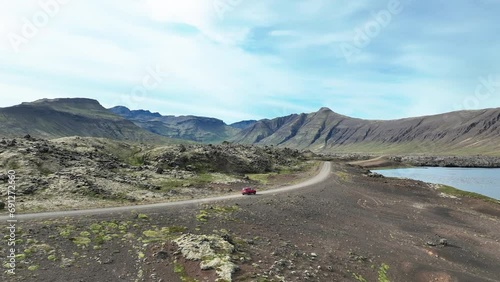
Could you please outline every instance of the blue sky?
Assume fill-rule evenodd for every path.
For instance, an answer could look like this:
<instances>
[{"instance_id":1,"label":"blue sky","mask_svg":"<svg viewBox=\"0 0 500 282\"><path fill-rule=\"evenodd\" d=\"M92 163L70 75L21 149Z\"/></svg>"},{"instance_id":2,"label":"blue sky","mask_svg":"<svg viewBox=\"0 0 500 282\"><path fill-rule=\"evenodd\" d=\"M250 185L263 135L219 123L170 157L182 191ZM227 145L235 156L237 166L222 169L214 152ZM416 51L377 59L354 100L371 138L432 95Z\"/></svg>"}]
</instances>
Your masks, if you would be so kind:
<instances>
[{"instance_id":1,"label":"blue sky","mask_svg":"<svg viewBox=\"0 0 500 282\"><path fill-rule=\"evenodd\" d=\"M419 1L411 0L310 0L306 1L278 0L255 1L243 0L119 0L88 1L56 0L20 1L0 0L0 108L43 98L70 97L85 97L97 99L106 107L121 105L134 109L147 109L167 115L183 115L190 114L216 117L228 122L250 119L270 118L301 112L313 112L324 106L342 114L369 119L389 119L440 113L457 110L500 107L500 54L500 0Z\"/></svg>"}]
</instances>

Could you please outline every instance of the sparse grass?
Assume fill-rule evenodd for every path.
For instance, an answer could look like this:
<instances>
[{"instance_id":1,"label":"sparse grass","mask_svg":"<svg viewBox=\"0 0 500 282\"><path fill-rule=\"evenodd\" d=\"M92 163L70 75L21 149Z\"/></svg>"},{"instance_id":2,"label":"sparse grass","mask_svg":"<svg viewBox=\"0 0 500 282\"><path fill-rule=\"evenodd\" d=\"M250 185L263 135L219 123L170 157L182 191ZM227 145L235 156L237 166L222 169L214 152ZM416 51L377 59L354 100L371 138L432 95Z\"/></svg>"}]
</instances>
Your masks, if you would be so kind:
<instances>
[{"instance_id":1,"label":"sparse grass","mask_svg":"<svg viewBox=\"0 0 500 282\"><path fill-rule=\"evenodd\" d=\"M182 179L172 179L164 180L159 183L160 188L161 186L161 191L166 192L172 190L176 188L189 187L204 187L211 183L215 180L213 176L210 174L206 173L202 173L190 178Z\"/></svg>"},{"instance_id":2,"label":"sparse grass","mask_svg":"<svg viewBox=\"0 0 500 282\"><path fill-rule=\"evenodd\" d=\"M251 180L259 183L264 185L268 184L269 180L270 177L277 174L278 173L268 173L266 174L247 174L246 176Z\"/></svg>"},{"instance_id":3,"label":"sparse grass","mask_svg":"<svg viewBox=\"0 0 500 282\"><path fill-rule=\"evenodd\" d=\"M196 216L196 220L200 221L201 222L205 222L213 215L220 217L225 217L223 218L228 219L228 215L239 210L240 209L239 207L235 205L231 206L219 205L215 205L213 206L207 206L203 209L200 210Z\"/></svg>"},{"instance_id":4,"label":"sparse grass","mask_svg":"<svg viewBox=\"0 0 500 282\"><path fill-rule=\"evenodd\" d=\"M82 247L86 247L91 243L91 239L87 237L83 237L79 236L81 237L75 237L73 240L73 241L77 246Z\"/></svg>"},{"instance_id":5,"label":"sparse grass","mask_svg":"<svg viewBox=\"0 0 500 282\"><path fill-rule=\"evenodd\" d=\"M93 233L99 233L100 231L101 229L102 231L102 226L100 224L94 223L92 225L91 223L90 229L91 229Z\"/></svg>"},{"instance_id":6,"label":"sparse grass","mask_svg":"<svg viewBox=\"0 0 500 282\"><path fill-rule=\"evenodd\" d=\"M144 157L144 156L137 155L133 155L127 159L127 163L130 165L135 166L139 166L144 165L145 160Z\"/></svg>"},{"instance_id":7,"label":"sparse grass","mask_svg":"<svg viewBox=\"0 0 500 282\"><path fill-rule=\"evenodd\" d=\"M198 174L195 178L195 182L199 184L207 184L211 182L212 182L214 177L210 174L206 173L201 173L203 174Z\"/></svg>"},{"instance_id":8,"label":"sparse grass","mask_svg":"<svg viewBox=\"0 0 500 282\"><path fill-rule=\"evenodd\" d=\"M174 262L174 272L178 274L180 279L184 282L197 282L198 280L188 277L183 266L180 264L176 262L175 264Z\"/></svg>"},{"instance_id":9,"label":"sparse grass","mask_svg":"<svg viewBox=\"0 0 500 282\"><path fill-rule=\"evenodd\" d=\"M176 273L180 273L184 272L184 268L181 264L177 263L175 263L174 266L174 272Z\"/></svg>"},{"instance_id":10,"label":"sparse grass","mask_svg":"<svg viewBox=\"0 0 500 282\"><path fill-rule=\"evenodd\" d=\"M390 267L386 263L382 263L378 270L377 274L378 274L377 282L390 282L390 281L387 275L387 271L388 271ZM352 272L348 270L356 281L363 282L367 282L367 281L362 275ZM373 264L370 268L375 269L375 267Z\"/></svg>"},{"instance_id":11,"label":"sparse grass","mask_svg":"<svg viewBox=\"0 0 500 282\"><path fill-rule=\"evenodd\" d=\"M4 166L5 166L7 170L18 170L21 166L18 160L13 159L9 159Z\"/></svg>"},{"instance_id":12,"label":"sparse grass","mask_svg":"<svg viewBox=\"0 0 500 282\"><path fill-rule=\"evenodd\" d=\"M389 269L389 265L382 263L378 271L378 282L390 282L389 278L387 276L387 272Z\"/></svg>"},{"instance_id":13,"label":"sparse grass","mask_svg":"<svg viewBox=\"0 0 500 282\"><path fill-rule=\"evenodd\" d=\"M170 227L167 227L169 233L181 233L185 232L187 228L186 227L178 226L174 226Z\"/></svg>"},{"instance_id":14,"label":"sparse grass","mask_svg":"<svg viewBox=\"0 0 500 282\"><path fill-rule=\"evenodd\" d=\"M310 170L319 164L319 162L315 161L304 161L292 166L283 167L279 169L278 173L281 174L291 174L299 172L302 172Z\"/></svg>"},{"instance_id":15,"label":"sparse grass","mask_svg":"<svg viewBox=\"0 0 500 282\"><path fill-rule=\"evenodd\" d=\"M341 179L341 180L345 182L349 182L351 180L351 176L347 173L342 171L338 171L334 173Z\"/></svg>"},{"instance_id":16,"label":"sparse grass","mask_svg":"<svg viewBox=\"0 0 500 282\"><path fill-rule=\"evenodd\" d=\"M48 253L52 251L53 250L52 247L47 244L37 244L39 245L35 245L31 247L33 248L37 251L41 250L46 253Z\"/></svg>"},{"instance_id":17,"label":"sparse grass","mask_svg":"<svg viewBox=\"0 0 500 282\"><path fill-rule=\"evenodd\" d=\"M37 240L33 239L32 240L31 238L27 240L27 244L36 244L37 242Z\"/></svg>"},{"instance_id":18,"label":"sparse grass","mask_svg":"<svg viewBox=\"0 0 500 282\"><path fill-rule=\"evenodd\" d=\"M317 161L304 161L297 164L288 166L283 166L275 168L277 172L246 174L249 179L263 185L268 185L272 177L278 175L288 175L295 174L312 170L312 169L321 163Z\"/></svg>"},{"instance_id":19,"label":"sparse grass","mask_svg":"<svg viewBox=\"0 0 500 282\"><path fill-rule=\"evenodd\" d=\"M212 211L216 213L231 213L239 210L240 208L237 206L236 205L230 206L216 205L211 208Z\"/></svg>"},{"instance_id":20,"label":"sparse grass","mask_svg":"<svg viewBox=\"0 0 500 282\"><path fill-rule=\"evenodd\" d=\"M39 265L31 265L33 266L29 266L28 269L30 271L35 271L39 269Z\"/></svg>"},{"instance_id":21,"label":"sparse grass","mask_svg":"<svg viewBox=\"0 0 500 282\"><path fill-rule=\"evenodd\" d=\"M81 231L78 233L75 227L71 225L67 225L59 228L59 234L61 237L69 239L79 247L86 247L93 243L95 244L94 249L99 249L105 243L112 240L113 238L118 237L118 232L123 234L126 233L131 222L102 221L93 223L88 227L88 231L86 230ZM70 237L75 232L78 236L74 237ZM146 215L138 217L142 218Z\"/></svg>"},{"instance_id":22,"label":"sparse grass","mask_svg":"<svg viewBox=\"0 0 500 282\"><path fill-rule=\"evenodd\" d=\"M81 233L80 231L80 236L85 237L89 237L90 235L91 234L87 231L82 231Z\"/></svg>"},{"instance_id":23,"label":"sparse grass","mask_svg":"<svg viewBox=\"0 0 500 282\"><path fill-rule=\"evenodd\" d=\"M26 254L19 254L15 255L16 260L20 260L19 261L27 259L26 258Z\"/></svg>"},{"instance_id":24,"label":"sparse grass","mask_svg":"<svg viewBox=\"0 0 500 282\"><path fill-rule=\"evenodd\" d=\"M209 217L208 212L205 210L200 210L198 214L196 216L196 220L201 221L199 222L204 222L208 221Z\"/></svg>"},{"instance_id":25,"label":"sparse grass","mask_svg":"<svg viewBox=\"0 0 500 282\"><path fill-rule=\"evenodd\" d=\"M361 275L355 274L357 273L352 273L353 277L356 281L363 282L367 282L367 280Z\"/></svg>"},{"instance_id":26,"label":"sparse grass","mask_svg":"<svg viewBox=\"0 0 500 282\"><path fill-rule=\"evenodd\" d=\"M144 242L142 243L157 242L163 242L172 239L185 232L187 228L185 227L177 226L174 226L170 227L164 227L160 229L152 230L147 230L143 232L143 235L147 238L142 240Z\"/></svg>"},{"instance_id":27,"label":"sparse grass","mask_svg":"<svg viewBox=\"0 0 500 282\"><path fill-rule=\"evenodd\" d=\"M28 248L24 250L23 253L28 256L32 254L33 254L34 251L32 250L34 249Z\"/></svg>"},{"instance_id":28,"label":"sparse grass","mask_svg":"<svg viewBox=\"0 0 500 282\"><path fill-rule=\"evenodd\" d=\"M145 157L142 153L141 155L142 149L139 147L131 147L133 148L129 148L130 152L129 154L124 155L122 150L120 150L120 158L130 165L135 166L139 166L144 165L145 161Z\"/></svg>"},{"instance_id":29,"label":"sparse grass","mask_svg":"<svg viewBox=\"0 0 500 282\"><path fill-rule=\"evenodd\" d=\"M114 230L118 228L120 226L117 223L112 221L110 222L108 222L104 221L100 223L106 228L111 231L112 230Z\"/></svg>"},{"instance_id":30,"label":"sparse grass","mask_svg":"<svg viewBox=\"0 0 500 282\"><path fill-rule=\"evenodd\" d=\"M100 245L104 244L104 243L112 240L112 236L105 234L99 233L101 234L97 234L94 240L96 244Z\"/></svg>"},{"instance_id":31,"label":"sparse grass","mask_svg":"<svg viewBox=\"0 0 500 282\"><path fill-rule=\"evenodd\" d=\"M160 190L163 192L167 192L176 188L182 188L180 187L190 186L191 184L186 180L173 179L171 180L164 180L159 183L159 185L161 188Z\"/></svg>"},{"instance_id":32,"label":"sparse grass","mask_svg":"<svg viewBox=\"0 0 500 282\"><path fill-rule=\"evenodd\" d=\"M498 204L500 204L500 201L480 194L473 192L464 191L450 186L444 185L438 185L437 188L438 191L448 195L459 197L464 197L478 199Z\"/></svg>"}]
</instances>

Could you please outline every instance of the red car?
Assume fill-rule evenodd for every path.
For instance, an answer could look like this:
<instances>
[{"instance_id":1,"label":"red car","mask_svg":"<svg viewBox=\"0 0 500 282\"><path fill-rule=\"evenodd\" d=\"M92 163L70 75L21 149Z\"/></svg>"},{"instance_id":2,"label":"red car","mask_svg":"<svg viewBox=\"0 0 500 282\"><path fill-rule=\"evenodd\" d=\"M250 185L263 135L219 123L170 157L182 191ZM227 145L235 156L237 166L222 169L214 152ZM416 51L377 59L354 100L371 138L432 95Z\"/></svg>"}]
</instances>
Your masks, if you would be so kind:
<instances>
[{"instance_id":1,"label":"red car","mask_svg":"<svg viewBox=\"0 0 500 282\"><path fill-rule=\"evenodd\" d=\"M243 188L241 192L242 192L242 195L253 195L251 194L255 195L256 194L256 190L249 187L244 187L246 188Z\"/></svg>"}]
</instances>

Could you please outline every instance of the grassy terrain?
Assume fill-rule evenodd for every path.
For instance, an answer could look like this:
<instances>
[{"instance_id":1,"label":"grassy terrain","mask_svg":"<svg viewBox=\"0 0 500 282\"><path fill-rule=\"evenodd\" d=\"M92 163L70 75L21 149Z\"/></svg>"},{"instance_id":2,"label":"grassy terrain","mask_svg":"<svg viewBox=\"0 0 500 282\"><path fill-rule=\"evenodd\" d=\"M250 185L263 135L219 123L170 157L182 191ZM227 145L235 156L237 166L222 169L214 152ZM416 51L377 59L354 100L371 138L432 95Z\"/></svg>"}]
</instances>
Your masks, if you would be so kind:
<instances>
[{"instance_id":1,"label":"grassy terrain","mask_svg":"<svg viewBox=\"0 0 500 282\"><path fill-rule=\"evenodd\" d=\"M210 174L199 174L192 178L186 179L169 179L163 180L158 184L163 188L160 188L164 191L168 191L176 188L185 187L203 187L211 183L215 180L215 177Z\"/></svg>"},{"instance_id":2,"label":"grassy terrain","mask_svg":"<svg viewBox=\"0 0 500 282\"><path fill-rule=\"evenodd\" d=\"M147 215L133 211L129 215L125 214L119 219L108 220L88 219L75 221L69 218L53 220L47 220L36 224L37 228L50 226L46 232L37 232L35 235L21 227L16 230L16 245L23 246L23 251L15 256L17 263L16 274L3 281L47 281L44 275L50 275L47 270L65 272L67 268L75 268L71 273L79 272L81 268L85 268L89 271L97 271L100 265L107 264L116 267L115 261L136 262L126 266L131 269L132 281L142 281L143 273L151 261L159 259L151 249L162 250L166 244L174 242L192 254L199 255L199 261L214 264L209 270L215 270L219 276L225 266L237 266L231 261L240 262L251 259L243 252L245 241L224 229L214 230L210 232L202 232L196 227L197 234L192 234L193 230L185 226L172 224L159 224ZM197 226L211 222L220 222L235 221L234 213L240 210L239 206L217 205L202 205L196 218ZM189 277L185 270L185 263L176 259L181 256L180 251L178 255L171 253L161 259L170 261L167 264L182 281L199 281ZM0 266L3 272L11 266L3 260ZM124 261L116 258L125 256ZM180 240L183 236L189 239ZM229 278L233 271L229 271ZM219 278L217 281L226 281ZM62 274L66 277L71 275Z\"/></svg>"},{"instance_id":3,"label":"grassy terrain","mask_svg":"<svg viewBox=\"0 0 500 282\"><path fill-rule=\"evenodd\" d=\"M277 173L269 173L265 174L247 174L246 176L251 180L265 185L269 183L269 178L272 176L277 175Z\"/></svg>"},{"instance_id":4,"label":"grassy terrain","mask_svg":"<svg viewBox=\"0 0 500 282\"><path fill-rule=\"evenodd\" d=\"M437 190L445 194L461 198L464 197L483 200L494 203L500 204L500 200L497 200L493 198L488 197L478 193L465 191L449 186L445 185L438 185Z\"/></svg>"},{"instance_id":5,"label":"grassy terrain","mask_svg":"<svg viewBox=\"0 0 500 282\"><path fill-rule=\"evenodd\" d=\"M308 162L303 162L297 165L289 167L283 167L279 168L277 172L264 173L252 174L246 174L246 177L251 180L260 183L258 184L266 185L270 183L273 177L280 175L291 175L306 172L311 170L319 165L319 162L315 161Z\"/></svg>"}]
</instances>

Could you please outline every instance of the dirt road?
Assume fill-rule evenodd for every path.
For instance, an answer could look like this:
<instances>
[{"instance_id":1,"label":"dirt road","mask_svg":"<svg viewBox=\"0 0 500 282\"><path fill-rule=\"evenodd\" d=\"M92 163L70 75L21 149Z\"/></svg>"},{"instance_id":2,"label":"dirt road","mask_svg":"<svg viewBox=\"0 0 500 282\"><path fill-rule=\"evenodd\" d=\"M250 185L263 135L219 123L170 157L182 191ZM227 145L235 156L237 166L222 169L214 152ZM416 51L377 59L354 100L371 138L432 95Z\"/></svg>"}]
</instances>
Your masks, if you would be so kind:
<instances>
[{"instance_id":1,"label":"dirt road","mask_svg":"<svg viewBox=\"0 0 500 282\"><path fill-rule=\"evenodd\" d=\"M412 281L422 282L435 281L448 282L463 281L486 282L499 281L500 273L500 205L473 199L458 199L442 197L429 184L410 180L366 177L362 169L339 163L326 163L316 177L304 183L250 196L233 195L202 200L144 206L34 215L27 215L21 225L28 226L25 237L45 246L53 246L56 257L54 262L48 260L45 253L30 257L30 263L40 265L40 269L35 272L20 270L16 281L158 281L181 282L190 277L199 281L215 281L215 270L200 270L200 263L184 260L173 243L163 239L144 245L145 234L157 234L162 228L183 227L189 234L214 234L229 233L226 238L235 244L237 250L231 257L240 269L233 276L233 281ZM98 246L93 235L88 235L91 242L87 248L75 245L82 235L94 231L89 227L96 224L123 226L123 232L110 234L117 237ZM42 222L38 217L63 217L77 214L78 220L61 218ZM135 217L128 211L135 209L147 213L145 220ZM59 258L71 259L71 266L62 268ZM200 221L199 214L208 213L206 220ZM219 207L238 207L228 211ZM65 232L71 233L66 237L60 237ZM143 275L138 280L137 273Z\"/></svg>"},{"instance_id":2,"label":"dirt road","mask_svg":"<svg viewBox=\"0 0 500 282\"><path fill-rule=\"evenodd\" d=\"M103 208L83 210L35 213L29 214L19 214L15 217L20 220L27 219L38 219L55 218L77 216L92 215L105 214L120 213L134 210L137 211L147 211L151 212L156 210L160 210L171 207L189 205L234 199L245 197L240 194L234 194L232 195L222 196L174 202L159 203L155 204L127 206L108 208ZM260 195L275 194L302 188L320 183L328 178L331 170L331 164L328 162L324 162L321 166L319 173L313 177L303 182L296 184L259 192ZM4 221L10 218L6 215L0 217L0 221Z\"/></svg>"}]
</instances>

